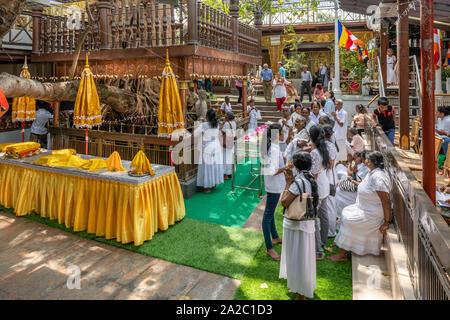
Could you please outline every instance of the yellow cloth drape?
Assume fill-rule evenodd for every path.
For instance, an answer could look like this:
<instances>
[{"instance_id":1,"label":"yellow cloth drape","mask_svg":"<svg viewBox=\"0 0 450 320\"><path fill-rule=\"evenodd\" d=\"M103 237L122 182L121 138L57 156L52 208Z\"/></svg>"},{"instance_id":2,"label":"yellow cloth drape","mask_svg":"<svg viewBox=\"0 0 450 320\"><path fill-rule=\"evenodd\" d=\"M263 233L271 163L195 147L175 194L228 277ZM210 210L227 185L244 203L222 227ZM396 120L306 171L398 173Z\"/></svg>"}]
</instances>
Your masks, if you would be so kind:
<instances>
[{"instance_id":1,"label":"yellow cloth drape","mask_svg":"<svg viewBox=\"0 0 450 320\"><path fill-rule=\"evenodd\" d=\"M33 164L38 164L46 166L70 167L74 167L83 170L87 170L90 172L106 169L108 166L106 160L98 158L91 159L87 160L80 157L72 154L70 149L65 149L65 151L70 152L69 154L65 153L58 153L47 156L42 157L34 161L33 160ZM57 151L63 151L62 149Z\"/></svg>"},{"instance_id":2,"label":"yellow cloth drape","mask_svg":"<svg viewBox=\"0 0 450 320\"><path fill-rule=\"evenodd\" d=\"M120 156L118 152L116 151L114 151L107 160L108 170L110 172L118 171L119 172L127 171L128 170L124 169L122 165Z\"/></svg>"},{"instance_id":3,"label":"yellow cloth drape","mask_svg":"<svg viewBox=\"0 0 450 320\"><path fill-rule=\"evenodd\" d=\"M0 145L0 152L6 152L6 147L10 146L11 145L16 144L14 143L3 143L1 144Z\"/></svg>"},{"instance_id":4,"label":"yellow cloth drape","mask_svg":"<svg viewBox=\"0 0 450 320\"><path fill-rule=\"evenodd\" d=\"M143 151L141 149L135 156L132 161L130 168L132 169L131 172L139 175L148 174L152 175L153 176L155 174L151 166L150 162Z\"/></svg>"},{"instance_id":5,"label":"yellow cloth drape","mask_svg":"<svg viewBox=\"0 0 450 320\"><path fill-rule=\"evenodd\" d=\"M13 99L12 108L12 121L31 121L35 119L35 115L36 103L34 98L26 97L18 97ZM30 79L31 77L30 73L27 66L26 57L25 62L21 72L20 77L24 79Z\"/></svg>"},{"instance_id":6,"label":"yellow cloth drape","mask_svg":"<svg viewBox=\"0 0 450 320\"><path fill-rule=\"evenodd\" d=\"M35 142L24 142L20 143L17 143L11 144L7 146L3 149L7 152L17 154L21 154L36 150L40 148L40 144Z\"/></svg>"},{"instance_id":7,"label":"yellow cloth drape","mask_svg":"<svg viewBox=\"0 0 450 320\"><path fill-rule=\"evenodd\" d=\"M13 208L18 217L36 212L45 218L58 219L58 223L63 224L68 228L73 227L75 231L83 231L110 239L115 238L118 242L125 243L134 242L134 245L141 245L144 241L152 239L153 235L159 230L167 230L169 226L183 219L185 212L183 197L176 173L172 172L139 185L134 185L64 174L0 163L0 204L7 208Z\"/></svg>"},{"instance_id":8,"label":"yellow cloth drape","mask_svg":"<svg viewBox=\"0 0 450 320\"><path fill-rule=\"evenodd\" d=\"M174 131L178 129L184 129L184 123L183 112L176 79L170 64L168 52L167 52L166 64L162 74L162 80L160 92L158 115L158 135L163 136L169 136Z\"/></svg>"},{"instance_id":9,"label":"yellow cloth drape","mask_svg":"<svg viewBox=\"0 0 450 320\"><path fill-rule=\"evenodd\" d=\"M86 54L86 65L83 71L81 80L76 99L75 103L74 112L74 125L79 128L84 128L86 127L91 128L102 123L102 118L101 109L99 99L93 76L88 64L88 58Z\"/></svg>"}]
</instances>

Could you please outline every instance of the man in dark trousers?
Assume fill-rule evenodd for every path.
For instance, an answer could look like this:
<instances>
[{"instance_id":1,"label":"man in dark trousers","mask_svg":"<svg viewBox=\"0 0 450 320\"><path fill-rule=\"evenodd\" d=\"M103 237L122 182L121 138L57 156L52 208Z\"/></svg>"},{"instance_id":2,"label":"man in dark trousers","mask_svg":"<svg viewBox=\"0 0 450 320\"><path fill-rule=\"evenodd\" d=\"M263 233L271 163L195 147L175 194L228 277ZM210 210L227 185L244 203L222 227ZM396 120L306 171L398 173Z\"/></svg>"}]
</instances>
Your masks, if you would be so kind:
<instances>
[{"instance_id":1,"label":"man in dark trousers","mask_svg":"<svg viewBox=\"0 0 450 320\"><path fill-rule=\"evenodd\" d=\"M377 102L378 108L374 111L373 115L374 121L376 121L382 129L394 147L394 140L396 123L395 112L394 108L390 105L388 99L385 97L380 97Z\"/></svg>"},{"instance_id":2,"label":"man in dark trousers","mask_svg":"<svg viewBox=\"0 0 450 320\"><path fill-rule=\"evenodd\" d=\"M304 89L305 90L306 89L309 96L309 99L311 103L312 101L311 89L312 77L311 72L307 70L307 66L305 66L304 65L303 70L301 73L302 84L301 85L300 101L303 102Z\"/></svg>"}]
</instances>

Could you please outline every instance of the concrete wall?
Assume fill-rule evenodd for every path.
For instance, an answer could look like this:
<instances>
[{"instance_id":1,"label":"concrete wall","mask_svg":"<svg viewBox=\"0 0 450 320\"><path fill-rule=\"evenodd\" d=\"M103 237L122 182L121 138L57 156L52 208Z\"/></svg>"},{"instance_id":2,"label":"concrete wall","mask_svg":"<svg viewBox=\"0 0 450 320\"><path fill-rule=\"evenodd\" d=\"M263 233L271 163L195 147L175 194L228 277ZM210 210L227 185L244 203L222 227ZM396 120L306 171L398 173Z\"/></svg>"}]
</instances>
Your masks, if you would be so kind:
<instances>
[{"instance_id":1,"label":"concrete wall","mask_svg":"<svg viewBox=\"0 0 450 320\"><path fill-rule=\"evenodd\" d=\"M349 126L353 117L356 113L355 108L357 104L362 104L367 107L367 104L372 100L374 96L351 95L350 95L343 95L335 98L343 100L344 110L347 111L349 119ZM372 112L376 107L376 101L372 103L369 112L370 115Z\"/></svg>"}]
</instances>

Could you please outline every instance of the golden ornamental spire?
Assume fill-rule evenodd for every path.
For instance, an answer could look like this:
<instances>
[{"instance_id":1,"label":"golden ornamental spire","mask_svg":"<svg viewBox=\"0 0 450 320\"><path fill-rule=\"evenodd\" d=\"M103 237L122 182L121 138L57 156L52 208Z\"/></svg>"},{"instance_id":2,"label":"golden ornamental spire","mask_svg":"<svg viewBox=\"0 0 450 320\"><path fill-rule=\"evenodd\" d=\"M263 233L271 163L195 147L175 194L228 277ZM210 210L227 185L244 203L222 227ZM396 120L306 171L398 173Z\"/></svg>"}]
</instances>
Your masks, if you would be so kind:
<instances>
[{"instance_id":1,"label":"golden ornamental spire","mask_svg":"<svg viewBox=\"0 0 450 320\"><path fill-rule=\"evenodd\" d=\"M88 58L88 53L86 53L86 67L89 67Z\"/></svg>"},{"instance_id":2,"label":"golden ornamental spire","mask_svg":"<svg viewBox=\"0 0 450 320\"><path fill-rule=\"evenodd\" d=\"M170 67L169 55L168 50L167 48L166 51L166 66L169 67Z\"/></svg>"},{"instance_id":3,"label":"golden ornamental spire","mask_svg":"<svg viewBox=\"0 0 450 320\"><path fill-rule=\"evenodd\" d=\"M24 64L22 68L23 69L28 68L27 63L27 56L25 56L25 59Z\"/></svg>"}]
</instances>

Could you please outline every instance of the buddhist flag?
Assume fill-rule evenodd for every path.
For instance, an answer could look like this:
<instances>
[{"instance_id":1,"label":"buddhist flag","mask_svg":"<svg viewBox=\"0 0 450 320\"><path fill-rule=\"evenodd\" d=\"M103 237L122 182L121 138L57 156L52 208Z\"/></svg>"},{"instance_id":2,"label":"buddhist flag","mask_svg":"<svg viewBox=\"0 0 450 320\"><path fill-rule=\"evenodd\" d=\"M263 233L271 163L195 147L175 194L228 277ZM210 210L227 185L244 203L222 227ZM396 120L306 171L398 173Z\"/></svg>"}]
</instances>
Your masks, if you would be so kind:
<instances>
[{"instance_id":1,"label":"buddhist flag","mask_svg":"<svg viewBox=\"0 0 450 320\"><path fill-rule=\"evenodd\" d=\"M434 62L435 70L439 70L441 66L441 38L442 36L440 30L436 28L434 28Z\"/></svg>"},{"instance_id":2,"label":"buddhist flag","mask_svg":"<svg viewBox=\"0 0 450 320\"><path fill-rule=\"evenodd\" d=\"M446 67L450 65L450 42L447 50L447 53L445 61L444 66L446 66Z\"/></svg>"},{"instance_id":3,"label":"buddhist flag","mask_svg":"<svg viewBox=\"0 0 450 320\"><path fill-rule=\"evenodd\" d=\"M342 24L339 20L338 22L338 28L339 46L351 51L357 51L358 53L358 57L361 61L362 60L368 57L368 52L367 48L364 48L365 46L364 42L363 42L357 38L344 26Z\"/></svg>"}]
</instances>

